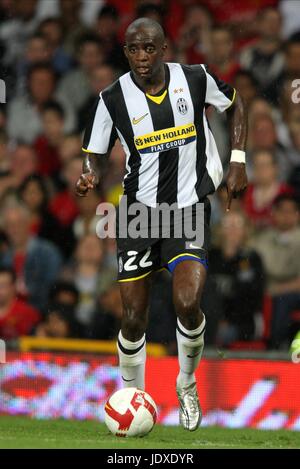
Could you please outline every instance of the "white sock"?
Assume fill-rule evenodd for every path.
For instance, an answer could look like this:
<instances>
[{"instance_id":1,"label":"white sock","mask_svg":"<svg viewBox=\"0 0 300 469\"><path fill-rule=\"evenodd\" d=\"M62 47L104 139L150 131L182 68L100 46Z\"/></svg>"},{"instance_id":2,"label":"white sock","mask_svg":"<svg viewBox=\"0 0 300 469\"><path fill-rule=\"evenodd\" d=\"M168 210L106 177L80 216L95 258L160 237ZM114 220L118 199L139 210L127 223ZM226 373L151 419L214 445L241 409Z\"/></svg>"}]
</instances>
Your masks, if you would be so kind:
<instances>
[{"instance_id":1,"label":"white sock","mask_svg":"<svg viewBox=\"0 0 300 469\"><path fill-rule=\"evenodd\" d=\"M177 380L177 385L182 386L187 386L195 382L195 375L194 373L197 368L201 358L204 346L204 334L206 321L204 317L202 322L198 328L193 330L187 330L180 322L177 318L177 328L176 333L178 349L178 355L180 371Z\"/></svg>"},{"instance_id":2,"label":"white sock","mask_svg":"<svg viewBox=\"0 0 300 469\"><path fill-rule=\"evenodd\" d=\"M119 333L117 345L119 357L119 364L124 387L136 387L142 390L145 388L145 373L146 351L146 346L145 333L141 339L135 342L132 342L124 338L121 331Z\"/></svg>"}]
</instances>

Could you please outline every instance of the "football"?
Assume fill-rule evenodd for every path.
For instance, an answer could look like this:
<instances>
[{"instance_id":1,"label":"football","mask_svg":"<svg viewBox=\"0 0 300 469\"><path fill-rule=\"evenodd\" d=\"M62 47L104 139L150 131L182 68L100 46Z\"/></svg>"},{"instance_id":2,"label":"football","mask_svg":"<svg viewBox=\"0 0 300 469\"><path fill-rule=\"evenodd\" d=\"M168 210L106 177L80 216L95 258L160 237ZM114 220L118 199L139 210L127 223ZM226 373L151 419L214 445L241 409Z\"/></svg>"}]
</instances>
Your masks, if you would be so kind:
<instances>
[{"instance_id":1,"label":"football","mask_svg":"<svg viewBox=\"0 0 300 469\"><path fill-rule=\"evenodd\" d=\"M157 409L155 403L149 394L137 388L132 387L130 388L125 388L117 391L110 397L106 403L104 411L105 415L105 422L110 432L115 435L121 437L142 437L149 433L152 429L156 421L157 415Z\"/></svg>"}]
</instances>

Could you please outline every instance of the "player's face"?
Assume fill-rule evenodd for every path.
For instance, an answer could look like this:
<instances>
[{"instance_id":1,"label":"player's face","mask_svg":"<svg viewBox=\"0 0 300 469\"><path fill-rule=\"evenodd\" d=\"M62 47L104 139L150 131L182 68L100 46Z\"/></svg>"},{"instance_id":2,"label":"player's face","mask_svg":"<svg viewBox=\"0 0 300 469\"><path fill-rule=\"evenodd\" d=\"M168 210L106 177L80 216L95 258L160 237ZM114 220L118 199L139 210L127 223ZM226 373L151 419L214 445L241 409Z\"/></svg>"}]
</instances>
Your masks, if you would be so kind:
<instances>
[{"instance_id":1,"label":"player's face","mask_svg":"<svg viewBox=\"0 0 300 469\"><path fill-rule=\"evenodd\" d=\"M162 64L164 52L166 48L166 44L162 43L153 30L142 28L129 34L128 35L124 49L131 69L134 73L136 75L140 78L148 80L155 76Z\"/></svg>"}]
</instances>

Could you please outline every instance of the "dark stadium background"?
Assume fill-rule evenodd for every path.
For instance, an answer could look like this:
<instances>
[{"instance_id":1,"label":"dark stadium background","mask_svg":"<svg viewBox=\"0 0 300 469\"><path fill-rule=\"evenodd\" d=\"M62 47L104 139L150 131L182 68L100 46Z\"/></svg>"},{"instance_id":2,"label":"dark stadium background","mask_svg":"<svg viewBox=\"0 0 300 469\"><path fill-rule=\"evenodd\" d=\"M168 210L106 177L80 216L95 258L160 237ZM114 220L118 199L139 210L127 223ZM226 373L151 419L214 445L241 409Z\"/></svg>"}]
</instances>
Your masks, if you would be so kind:
<instances>
[{"instance_id":1,"label":"dark stadium background","mask_svg":"<svg viewBox=\"0 0 300 469\"><path fill-rule=\"evenodd\" d=\"M116 278L115 240L101 240L96 236L97 207L100 202L118 203L125 166L123 150L117 141L98 189L87 198L75 198L74 185L81 172L82 158L81 150L82 136L89 113L99 92L128 70L122 49L126 27L137 17L148 16L160 22L165 29L168 47L165 61L191 64L206 63L214 74L235 86L248 106L247 162L249 185L242 197L233 201L231 212L226 213L226 188L223 184L212 198L210 270L202 307L207 317L205 358L200 368L200 398L204 401L205 425L248 426L263 428L300 428L300 396L290 397L299 382L298 360L300 321L300 231L299 227L300 161L300 5L297 0L202 0L148 1L94 0L0 0L0 276L0 338L6 349L6 363L0 365L0 413L52 417L63 416L64 405L53 397L53 413L48 394L52 384L60 381L72 363L80 374L80 364L86 362L86 369L81 369L83 390L90 369L99 367L95 386L102 390L97 397L100 409L108 394L120 386L116 365L114 341L120 326L121 304ZM161 421L174 424L177 420L175 396L161 375L158 387L153 374L157 367L166 366L171 384L177 370L176 358L175 317L172 304L171 279L167 274L158 274L153 283L147 339L149 345L148 388L161 407ZM229 133L226 118L209 107L207 112L226 173L230 155ZM70 408L65 418L102 418L102 411L91 410L78 415ZM222 395L217 392L218 384L225 383ZM252 394L260 405L252 409ZM236 410L235 419L228 418L228 412ZM0 361L5 362L4 351Z\"/></svg>"}]
</instances>

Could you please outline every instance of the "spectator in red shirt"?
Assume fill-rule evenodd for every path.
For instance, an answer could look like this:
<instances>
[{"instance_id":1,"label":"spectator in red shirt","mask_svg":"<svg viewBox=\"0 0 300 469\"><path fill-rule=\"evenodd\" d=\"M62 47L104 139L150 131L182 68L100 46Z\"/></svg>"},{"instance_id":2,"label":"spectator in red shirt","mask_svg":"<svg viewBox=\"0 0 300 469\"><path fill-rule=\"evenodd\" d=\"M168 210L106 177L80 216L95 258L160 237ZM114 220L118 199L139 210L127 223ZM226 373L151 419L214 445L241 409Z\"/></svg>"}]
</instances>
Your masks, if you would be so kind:
<instances>
[{"instance_id":1,"label":"spectator in red shirt","mask_svg":"<svg viewBox=\"0 0 300 469\"><path fill-rule=\"evenodd\" d=\"M22 335L29 335L40 319L40 312L27 303L17 298L16 293L16 276L14 270L7 268L0 268L0 337L5 340L14 339Z\"/></svg>"}]
</instances>

